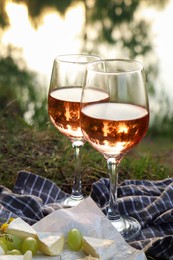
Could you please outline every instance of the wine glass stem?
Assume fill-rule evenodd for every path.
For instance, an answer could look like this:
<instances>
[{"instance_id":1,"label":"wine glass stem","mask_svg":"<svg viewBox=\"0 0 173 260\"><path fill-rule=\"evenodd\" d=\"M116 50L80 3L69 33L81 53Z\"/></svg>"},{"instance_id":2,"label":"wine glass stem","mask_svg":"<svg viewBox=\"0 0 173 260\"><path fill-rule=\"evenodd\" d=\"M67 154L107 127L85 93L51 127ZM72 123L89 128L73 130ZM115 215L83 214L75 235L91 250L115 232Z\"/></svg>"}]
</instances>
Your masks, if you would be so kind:
<instances>
[{"instance_id":1,"label":"wine glass stem","mask_svg":"<svg viewBox=\"0 0 173 260\"><path fill-rule=\"evenodd\" d=\"M75 165L74 170L74 176L72 189L71 198L76 200L80 200L83 199L82 191L81 174L81 165L80 150L83 145L83 143L79 141L75 141L77 142L73 142L72 146L74 150Z\"/></svg>"},{"instance_id":2,"label":"wine glass stem","mask_svg":"<svg viewBox=\"0 0 173 260\"><path fill-rule=\"evenodd\" d=\"M108 158L107 160L107 164L109 173L110 183L110 196L109 200L108 215L108 219L113 220L117 220L117 221L121 219L121 217L119 213L117 201L117 195L118 177L118 170L119 160L117 160L114 158Z\"/></svg>"}]
</instances>

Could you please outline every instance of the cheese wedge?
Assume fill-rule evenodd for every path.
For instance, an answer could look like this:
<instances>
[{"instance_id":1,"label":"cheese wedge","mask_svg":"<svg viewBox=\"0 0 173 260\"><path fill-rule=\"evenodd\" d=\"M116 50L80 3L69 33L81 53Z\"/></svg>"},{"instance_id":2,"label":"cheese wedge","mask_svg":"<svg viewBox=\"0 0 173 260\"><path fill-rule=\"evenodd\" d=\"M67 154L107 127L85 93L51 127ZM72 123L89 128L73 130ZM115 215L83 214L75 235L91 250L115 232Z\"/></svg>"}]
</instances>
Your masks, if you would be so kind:
<instances>
[{"instance_id":1,"label":"cheese wedge","mask_svg":"<svg viewBox=\"0 0 173 260\"><path fill-rule=\"evenodd\" d=\"M0 255L5 255L5 253L4 249L0 246Z\"/></svg>"},{"instance_id":2,"label":"cheese wedge","mask_svg":"<svg viewBox=\"0 0 173 260\"><path fill-rule=\"evenodd\" d=\"M100 259L90 256L86 256L86 257L78 259L76 260L98 260Z\"/></svg>"},{"instance_id":3,"label":"cheese wedge","mask_svg":"<svg viewBox=\"0 0 173 260\"><path fill-rule=\"evenodd\" d=\"M29 250L24 254L23 259L24 260L32 260L32 252Z\"/></svg>"},{"instance_id":4,"label":"cheese wedge","mask_svg":"<svg viewBox=\"0 0 173 260\"><path fill-rule=\"evenodd\" d=\"M0 260L32 260L32 252L30 251L28 251L24 254L26 255L6 255L0 256Z\"/></svg>"},{"instance_id":5,"label":"cheese wedge","mask_svg":"<svg viewBox=\"0 0 173 260\"><path fill-rule=\"evenodd\" d=\"M7 233L17 236L21 238L25 238L29 236L32 237L36 238L37 237L37 233L30 225L20 218L17 218L15 219L11 222L9 224L7 229Z\"/></svg>"},{"instance_id":6,"label":"cheese wedge","mask_svg":"<svg viewBox=\"0 0 173 260\"><path fill-rule=\"evenodd\" d=\"M65 242L64 236L63 235L59 233L47 232L42 232L44 233L39 233L37 234L38 238L39 247L40 251L46 255L51 256L55 256L60 255L63 250Z\"/></svg>"},{"instance_id":7,"label":"cheese wedge","mask_svg":"<svg viewBox=\"0 0 173 260\"><path fill-rule=\"evenodd\" d=\"M90 237L83 237L83 249L87 254L92 256L93 257L97 258L101 260L107 260L114 256L116 251L116 245L114 240L101 239Z\"/></svg>"}]
</instances>

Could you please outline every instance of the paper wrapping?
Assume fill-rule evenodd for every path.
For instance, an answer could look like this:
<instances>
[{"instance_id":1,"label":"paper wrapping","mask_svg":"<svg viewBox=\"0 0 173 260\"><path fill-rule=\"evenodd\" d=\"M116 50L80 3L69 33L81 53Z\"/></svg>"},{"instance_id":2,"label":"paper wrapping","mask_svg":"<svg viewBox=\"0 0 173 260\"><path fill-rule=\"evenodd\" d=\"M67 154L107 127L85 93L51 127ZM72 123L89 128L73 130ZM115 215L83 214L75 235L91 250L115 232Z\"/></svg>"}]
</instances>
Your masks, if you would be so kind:
<instances>
[{"instance_id":1,"label":"paper wrapping","mask_svg":"<svg viewBox=\"0 0 173 260\"><path fill-rule=\"evenodd\" d=\"M145 260L147 259L143 251L140 251L134 248L129 245L115 228L92 199L88 197L75 207L63 209L58 210L53 212L32 226L38 232L57 232L62 233L65 237L70 229L75 228L79 229L84 236L88 236L103 239L108 239L115 240L116 244L115 255L111 260L121 260L125 259L132 260ZM75 252L65 249L61 256L61 260L77 260L87 255L81 250L80 252ZM43 256L35 256L34 259L41 260L41 259L48 260L52 259L60 260L60 257L50 257L41 255Z\"/></svg>"}]
</instances>

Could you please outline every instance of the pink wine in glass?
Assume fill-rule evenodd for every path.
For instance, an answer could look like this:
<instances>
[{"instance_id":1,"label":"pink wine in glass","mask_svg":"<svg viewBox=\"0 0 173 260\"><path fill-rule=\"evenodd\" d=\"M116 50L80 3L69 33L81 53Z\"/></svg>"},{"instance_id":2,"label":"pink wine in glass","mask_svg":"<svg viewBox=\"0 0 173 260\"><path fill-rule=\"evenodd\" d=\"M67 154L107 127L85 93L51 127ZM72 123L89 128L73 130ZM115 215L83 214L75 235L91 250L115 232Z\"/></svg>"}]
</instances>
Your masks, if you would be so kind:
<instances>
[{"instance_id":1,"label":"pink wine in glass","mask_svg":"<svg viewBox=\"0 0 173 260\"><path fill-rule=\"evenodd\" d=\"M104 156L107 162L107 165L109 177L109 199L105 208L107 212L107 216L112 224L124 238L127 241L131 241L137 238L141 231L141 225L136 219L128 215L121 215L118 205L118 192L117 194L119 164L127 152L140 142L147 132L149 123L149 105L145 74L143 66L140 62L128 59L102 59L97 61L92 62L87 65L87 71L83 88L81 100L81 127L84 137L91 145L94 148ZM88 89L93 89L107 92L110 98L102 102L86 103L88 93Z\"/></svg>"},{"instance_id":2,"label":"pink wine in glass","mask_svg":"<svg viewBox=\"0 0 173 260\"><path fill-rule=\"evenodd\" d=\"M75 139L84 141L83 135L80 126L80 103L82 88L78 87L73 87L69 88L65 87L67 88L60 88L56 89L51 92L50 93L48 99L48 112L51 120L55 127L62 133L68 137L72 140L75 138ZM92 89L88 91L87 99L86 103L88 102L92 102L92 103L104 101L108 99L108 94L105 92Z\"/></svg>"},{"instance_id":3,"label":"pink wine in glass","mask_svg":"<svg viewBox=\"0 0 173 260\"><path fill-rule=\"evenodd\" d=\"M74 87L69 88L65 87L67 88L60 88L56 89L51 92L50 93L48 99L48 112L51 120L55 127L62 133L71 139L72 138L80 139L83 140L83 135L81 131L79 118L80 120L80 101L82 89L77 87L72 88Z\"/></svg>"},{"instance_id":4,"label":"pink wine in glass","mask_svg":"<svg viewBox=\"0 0 173 260\"><path fill-rule=\"evenodd\" d=\"M82 89L84 82L86 72L87 64L92 61L99 60L101 59L98 56L85 54L67 54L63 55L59 55L54 59L49 87L48 100L48 111L51 123L56 127L59 132L60 132L70 140L74 153L74 164L72 186L71 194L67 198L63 198L60 203L65 207L72 207L78 205L84 198L82 190L82 182L81 175L82 171L81 164L81 150L85 142L81 129L80 124L80 105Z\"/></svg>"},{"instance_id":5,"label":"pink wine in glass","mask_svg":"<svg viewBox=\"0 0 173 260\"><path fill-rule=\"evenodd\" d=\"M117 103L98 103L94 104L89 104L81 109L81 124L84 136L89 143L97 150L101 153L107 158L117 156L121 156L124 154L134 146L139 143L146 133L148 128L149 118L148 112L145 108L138 106L129 104Z\"/></svg>"}]
</instances>

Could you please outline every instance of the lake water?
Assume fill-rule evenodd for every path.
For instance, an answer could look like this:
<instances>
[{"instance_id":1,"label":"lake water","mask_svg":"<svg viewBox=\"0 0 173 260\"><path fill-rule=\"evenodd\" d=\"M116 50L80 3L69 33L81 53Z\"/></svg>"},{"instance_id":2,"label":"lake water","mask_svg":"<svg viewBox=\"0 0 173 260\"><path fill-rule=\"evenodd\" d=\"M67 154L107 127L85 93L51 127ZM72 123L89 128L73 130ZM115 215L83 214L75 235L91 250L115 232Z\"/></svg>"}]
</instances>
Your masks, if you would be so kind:
<instances>
[{"instance_id":1,"label":"lake water","mask_svg":"<svg viewBox=\"0 0 173 260\"><path fill-rule=\"evenodd\" d=\"M7 4L7 11L10 17L11 27L3 34L2 41L5 44L12 44L17 47L21 48L23 56L29 68L37 72L40 76L41 83L48 87L52 66L53 58L59 54L66 53L79 53L82 46L80 35L85 21L84 18L84 12L83 5L79 2L75 7L67 12L64 19L63 19L54 11L44 17L42 23L37 30L33 28L28 19L27 8L23 5L18 5L14 3ZM172 64L173 58L173 37L171 28L173 21L173 0L171 0L169 4L162 10L156 10L156 8L142 6L138 14L152 23L152 29L154 45L154 51L158 61L159 61L159 67L160 71L155 84L155 87L159 93L162 88L172 101L173 97L173 68ZM111 50L105 49L104 57L112 57Z\"/></svg>"}]
</instances>

